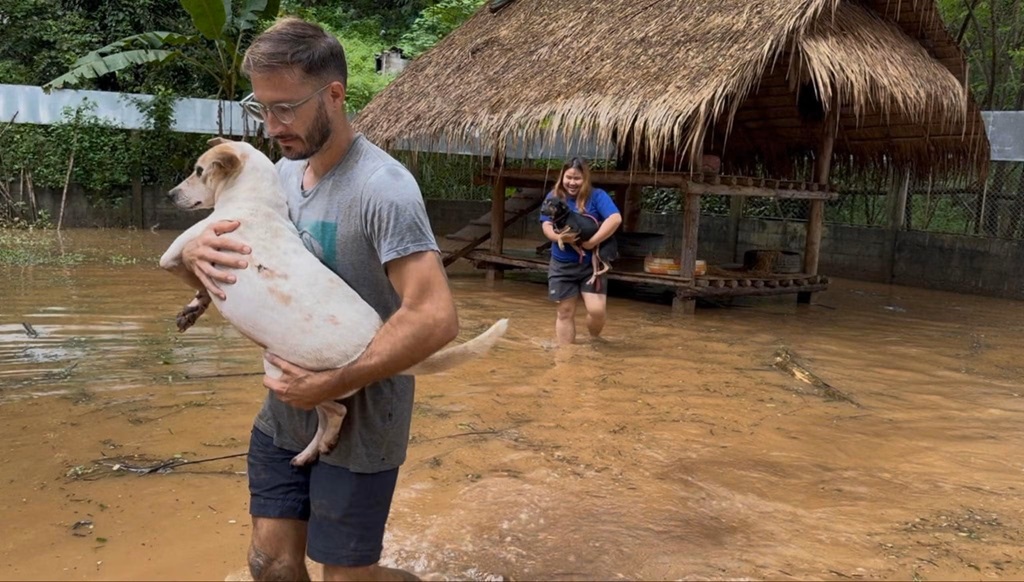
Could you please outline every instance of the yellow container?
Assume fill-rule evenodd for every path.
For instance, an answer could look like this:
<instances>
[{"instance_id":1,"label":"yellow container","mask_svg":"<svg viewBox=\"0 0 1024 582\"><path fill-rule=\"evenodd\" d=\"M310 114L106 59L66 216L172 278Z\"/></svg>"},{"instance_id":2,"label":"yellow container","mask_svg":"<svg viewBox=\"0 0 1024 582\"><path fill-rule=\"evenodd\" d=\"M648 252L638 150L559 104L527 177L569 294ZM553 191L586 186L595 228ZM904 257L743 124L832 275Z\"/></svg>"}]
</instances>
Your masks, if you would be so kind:
<instances>
[{"instance_id":1,"label":"yellow container","mask_svg":"<svg viewBox=\"0 0 1024 582\"><path fill-rule=\"evenodd\" d=\"M647 256L644 262L644 271L647 273L674 276L678 276L680 272L681 259ZM697 260L695 266L694 276L701 276L706 274L707 270L706 260Z\"/></svg>"}]
</instances>

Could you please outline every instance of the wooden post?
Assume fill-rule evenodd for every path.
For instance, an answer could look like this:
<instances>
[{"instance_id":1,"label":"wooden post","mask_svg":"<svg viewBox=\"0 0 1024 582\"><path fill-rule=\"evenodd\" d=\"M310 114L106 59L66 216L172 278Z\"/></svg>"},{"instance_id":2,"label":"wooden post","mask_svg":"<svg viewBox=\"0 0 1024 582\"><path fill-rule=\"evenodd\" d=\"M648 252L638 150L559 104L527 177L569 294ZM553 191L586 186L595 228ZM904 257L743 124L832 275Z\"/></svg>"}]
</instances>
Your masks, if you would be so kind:
<instances>
[{"instance_id":1,"label":"wooden post","mask_svg":"<svg viewBox=\"0 0 1024 582\"><path fill-rule=\"evenodd\" d=\"M680 278L693 280L696 265L700 211L700 195L687 192L684 196L682 248L680 264ZM695 314L696 298L682 297L677 296L673 300L673 310L686 315Z\"/></svg>"},{"instance_id":2,"label":"wooden post","mask_svg":"<svg viewBox=\"0 0 1024 582\"><path fill-rule=\"evenodd\" d=\"M814 180L820 186L828 186L831 163L835 139L837 131L840 105L837 94L826 116L823 129L823 139L816 157ZM803 272L808 275L817 275L824 218L824 200L811 200L806 227L806 234ZM798 297L798 303L811 303L812 292L799 292Z\"/></svg>"},{"instance_id":3,"label":"wooden post","mask_svg":"<svg viewBox=\"0 0 1024 582\"><path fill-rule=\"evenodd\" d=\"M640 185L632 184L625 188L624 205L619 209L623 214L623 232L637 232L639 223L641 210L642 189Z\"/></svg>"},{"instance_id":4,"label":"wooden post","mask_svg":"<svg viewBox=\"0 0 1024 582\"><path fill-rule=\"evenodd\" d=\"M727 240L730 252L731 260L735 262L740 260L738 253L738 243L740 227L746 197L740 196L731 196L730 201L729 227Z\"/></svg>"},{"instance_id":5,"label":"wooden post","mask_svg":"<svg viewBox=\"0 0 1024 582\"><path fill-rule=\"evenodd\" d=\"M500 175L495 178L492 191L491 223L490 253L498 255L502 254L503 248L505 213L505 198L506 180ZM487 268L486 281L490 284L503 280L504 271L492 265Z\"/></svg>"}]
</instances>

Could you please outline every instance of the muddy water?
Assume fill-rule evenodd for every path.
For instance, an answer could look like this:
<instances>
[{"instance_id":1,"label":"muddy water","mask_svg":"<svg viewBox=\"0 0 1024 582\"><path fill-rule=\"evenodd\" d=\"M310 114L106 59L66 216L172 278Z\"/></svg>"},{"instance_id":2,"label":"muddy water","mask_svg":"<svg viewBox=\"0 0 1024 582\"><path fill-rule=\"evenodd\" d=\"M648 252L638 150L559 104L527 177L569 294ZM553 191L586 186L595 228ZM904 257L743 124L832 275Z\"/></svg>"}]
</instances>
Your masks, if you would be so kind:
<instances>
[{"instance_id":1,"label":"muddy water","mask_svg":"<svg viewBox=\"0 0 1024 582\"><path fill-rule=\"evenodd\" d=\"M1024 354L1020 346L1024 310L1014 302L838 280L816 305L799 307L789 300L750 301L730 308L706 308L690 319L672 318L668 305L612 297L606 341L552 350L553 310L536 282L510 279L492 290L475 271L452 274L465 337L501 317L511 317L510 333L492 356L441 376L420 378L409 459L401 474L383 560L437 579L979 579L1024 577L1024 463L1022 430ZM62 241L74 264L0 269L0 579L224 579L242 572L249 531L243 458L229 458L141 476L125 470L173 459L198 460L241 453L261 397L258 351L214 314L183 335L173 331L172 315L189 293L154 263L175 233L72 231ZM860 404L829 400L813 387L771 365L777 350L786 349L807 369Z\"/></svg>"}]
</instances>

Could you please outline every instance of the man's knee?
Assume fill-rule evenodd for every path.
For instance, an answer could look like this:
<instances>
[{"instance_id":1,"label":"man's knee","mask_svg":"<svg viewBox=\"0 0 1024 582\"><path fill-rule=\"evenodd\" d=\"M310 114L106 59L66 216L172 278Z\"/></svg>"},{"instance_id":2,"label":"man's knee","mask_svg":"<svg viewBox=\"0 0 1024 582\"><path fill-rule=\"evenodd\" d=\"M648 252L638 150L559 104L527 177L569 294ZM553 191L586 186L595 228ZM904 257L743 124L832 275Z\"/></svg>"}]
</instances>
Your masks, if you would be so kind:
<instances>
[{"instance_id":1,"label":"man's knee","mask_svg":"<svg viewBox=\"0 0 1024 582\"><path fill-rule=\"evenodd\" d=\"M304 555L273 555L252 544L249 549L248 562L250 573L255 581L284 581L288 580L305 581L311 580L305 565Z\"/></svg>"}]
</instances>

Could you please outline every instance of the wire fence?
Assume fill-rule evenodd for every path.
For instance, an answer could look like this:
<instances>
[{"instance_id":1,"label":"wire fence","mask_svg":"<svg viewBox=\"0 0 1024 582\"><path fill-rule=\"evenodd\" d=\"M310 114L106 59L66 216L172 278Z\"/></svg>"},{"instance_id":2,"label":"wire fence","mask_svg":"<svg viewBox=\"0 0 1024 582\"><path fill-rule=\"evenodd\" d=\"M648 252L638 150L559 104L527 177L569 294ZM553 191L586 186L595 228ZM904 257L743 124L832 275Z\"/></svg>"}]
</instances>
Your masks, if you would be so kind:
<instances>
[{"instance_id":1,"label":"wire fence","mask_svg":"<svg viewBox=\"0 0 1024 582\"><path fill-rule=\"evenodd\" d=\"M860 175L839 185L837 199L826 203L825 223L869 227L887 227L902 216L902 228L909 230L1016 240L1024 239L1024 162L992 162L986 181L936 180L926 176L910 178L890 172L879 175ZM763 198L745 198L742 208L742 217L778 220L805 220L809 211L809 202L801 200ZM642 209L656 213L681 213L681 199L677 190L648 188L644 190ZM724 216L730 215L730 196L701 196L701 211L703 215ZM907 190L906 203L902 210L895 208L904 179Z\"/></svg>"}]
</instances>

